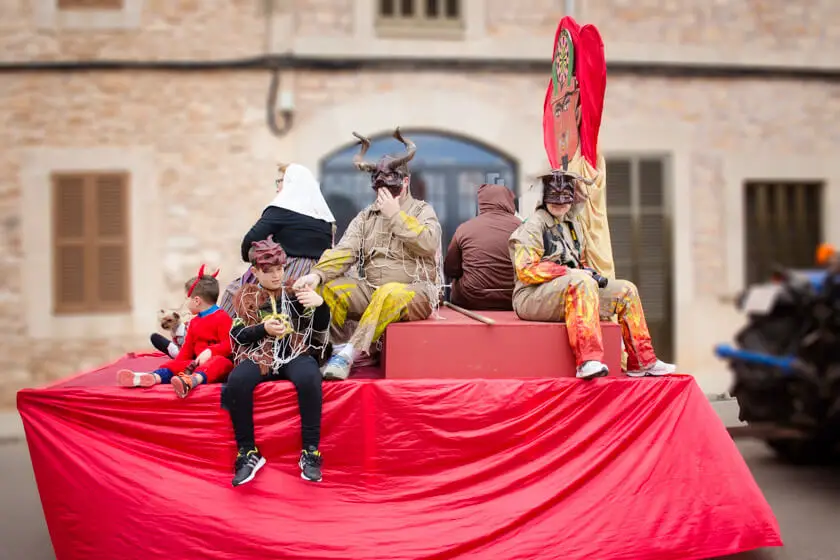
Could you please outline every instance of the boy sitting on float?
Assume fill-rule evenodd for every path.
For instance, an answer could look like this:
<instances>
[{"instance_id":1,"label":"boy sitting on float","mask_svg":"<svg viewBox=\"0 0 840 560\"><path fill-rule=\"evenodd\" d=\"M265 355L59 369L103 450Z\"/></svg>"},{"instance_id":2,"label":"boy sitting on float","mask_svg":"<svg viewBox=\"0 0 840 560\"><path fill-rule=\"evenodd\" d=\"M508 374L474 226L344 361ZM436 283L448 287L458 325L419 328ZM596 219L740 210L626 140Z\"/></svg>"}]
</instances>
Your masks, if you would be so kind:
<instances>
[{"instance_id":1,"label":"boy sitting on float","mask_svg":"<svg viewBox=\"0 0 840 560\"><path fill-rule=\"evenodd\" d=\"M193 316L183 344L175 358L166 362L160 367L152 372L136 372L125 369L120 370L117 375L118 384L125 387L150 387L154 385L170 383L179 397L185 398L198 384L220 382L233 368L233 364L229 358L231 353L230 332L232 321L228 315L217 306L220 289L217 278L218 270L212 275L205 274L203 264L195 277L185 283L186 307Z\"/></svg>"},{"instance_id":2,"label":"boy sitting on float","mask_svg":"<svg viewBox=\"0 0 840 560\"><path fill-rule=\"evenodd\" d=\"M296 389L301 419L302 450L299 461L302 479L316 482L321 480L321 456L319 448L322 406L321 374L317 357L324 359L327 348L313 346L313 340L325 340L326 336L312 337L317 333L325 336L330 326L330 312L322 297L312 289L303 288L291 293L285 287L284 268L287 258L283 249L270 235L266 241L253 242L248 257L258 284L244 284L234 296L233 304L236 317L230 334L235 344L235 366L222 393L222 405L229 411L238 450L234 470L233 487L250 482L266 462L256 446L254 430L254 391L261 382L289 380Z\"/></svg>"}]
</instances>

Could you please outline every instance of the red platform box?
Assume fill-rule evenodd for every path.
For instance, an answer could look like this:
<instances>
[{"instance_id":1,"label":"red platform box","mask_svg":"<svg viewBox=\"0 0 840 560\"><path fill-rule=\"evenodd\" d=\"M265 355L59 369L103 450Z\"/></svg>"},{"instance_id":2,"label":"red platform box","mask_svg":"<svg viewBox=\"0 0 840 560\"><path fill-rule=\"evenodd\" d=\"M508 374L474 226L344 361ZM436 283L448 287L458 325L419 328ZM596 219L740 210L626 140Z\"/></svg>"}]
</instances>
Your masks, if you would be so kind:
<instances>
[{"instance_id":1,"label":"red platform box","mask_svg":"<svg viewBox=\"0 0 840 560\"><path fill-rule=\"evenodd\" d=\"M424 321L395 323L387 327L383 346L382 363L386 379L450 378L454 379L497 378L570 377L575 376L575 362L568 338L566 324L522 321L512 312L479 312L484 316L494 320L494 326L476 321L448 308L441 308L436 315ZM605 352L604 359L612 376L621 375L621 331L617 324L605 322L601 324Z\"/></svg>"}]
</instances>

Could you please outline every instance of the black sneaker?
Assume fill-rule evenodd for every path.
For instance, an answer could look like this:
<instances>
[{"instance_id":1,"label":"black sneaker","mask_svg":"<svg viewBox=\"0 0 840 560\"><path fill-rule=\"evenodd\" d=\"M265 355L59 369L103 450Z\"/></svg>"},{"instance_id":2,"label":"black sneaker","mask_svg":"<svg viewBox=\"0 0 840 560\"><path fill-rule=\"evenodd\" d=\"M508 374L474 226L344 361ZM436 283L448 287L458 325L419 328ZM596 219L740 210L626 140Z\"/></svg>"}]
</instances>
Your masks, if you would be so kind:
<instances>
[{"instance_id":1,"label":"black sneaker","mask_svg":"<svg viewBox=\"0 0 840 560\"><path fill-rule=\"evenodd\" d=\"M322 478L321 466L322 464L322 458L320 452L316 449L311 447L307 450L302 450L299 461L299 466L301 470L301 477L305 480L316 482L320 482Z\"/></svg>"},{"instance_id":2,"label":"black sneaker","mask_svg":"<svg viewBox=\"0 0 840 560\"><path fill-rule=\"evenodd\" d=\"M234 487L244 484L252 480L258 471L266 464L266 460L262 456L256 448L250 450L240 449L235 462L235 475L232 481Z\"/></svg>"}]
</instances>

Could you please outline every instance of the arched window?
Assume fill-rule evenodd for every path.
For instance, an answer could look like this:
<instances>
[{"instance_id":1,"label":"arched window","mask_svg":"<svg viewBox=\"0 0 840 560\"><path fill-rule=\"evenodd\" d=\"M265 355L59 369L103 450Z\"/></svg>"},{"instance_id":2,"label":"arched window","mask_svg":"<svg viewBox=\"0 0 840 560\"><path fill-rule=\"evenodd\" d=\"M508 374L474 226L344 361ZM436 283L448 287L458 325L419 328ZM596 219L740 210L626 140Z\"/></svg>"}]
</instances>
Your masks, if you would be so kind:
<instances>
[{"instance_id":1,"label":"arched window","mask_svg":"<svg viewBox=\"0 0 840 560\"><path fill-rule=\"evenodd\" d=\"M516 163L505 155L477 142L451 135L419 130L402 130L403 136L412 140L417 146L417 153L411 164L411 192L414 197L428 202L433 206L442 225L444 250L458 225L477 215L476 191L482 183L503 184L516 193ZM351 160L358 151L358 144L352 143L323 158L320 172L322 191L337 221L337 238L342 235L350 221L360 211L373 202L375 195L370 186L370 176L355 169ZM387 132L371 138L371 146L366 156L367 161L376 161L385 153L396 154L404 151L404 147Z\"/></svg>"}]
</instances>

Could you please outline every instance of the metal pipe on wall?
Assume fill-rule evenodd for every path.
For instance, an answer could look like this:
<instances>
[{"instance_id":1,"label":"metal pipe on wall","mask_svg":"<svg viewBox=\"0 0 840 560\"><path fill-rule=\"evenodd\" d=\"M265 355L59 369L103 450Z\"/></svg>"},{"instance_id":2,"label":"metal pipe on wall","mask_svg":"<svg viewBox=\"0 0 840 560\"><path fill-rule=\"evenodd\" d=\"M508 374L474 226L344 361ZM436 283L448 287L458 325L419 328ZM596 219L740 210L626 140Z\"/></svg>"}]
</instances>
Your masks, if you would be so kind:
<instances>
[{"instance_id":1,"label":"metal pipe on wall","mask_svg":"<svg viewBox=\"0 0 840 560\"><path fill-rule=\"evenodd\" d=\"M286 69L302 69L314 71L352 71L387 72L411 70L417 72L433 72L438 71L525 74L541 74L549 72L551 62L544 60L513 60L507 59L380 57L363 56L339 58L289 55L273 55L239 59L215 60L109 60L51 61L0 62L0 73L30 73L120 71L166 71L173 72L244 71ZM607 70L612 75L633 75L678 78L734 79L758 77L769 80L813 80L829 82L840 82L840 68L776 66L753 66L717 63L645 62L607 61Z\"/></svg>"}]
</instances>

